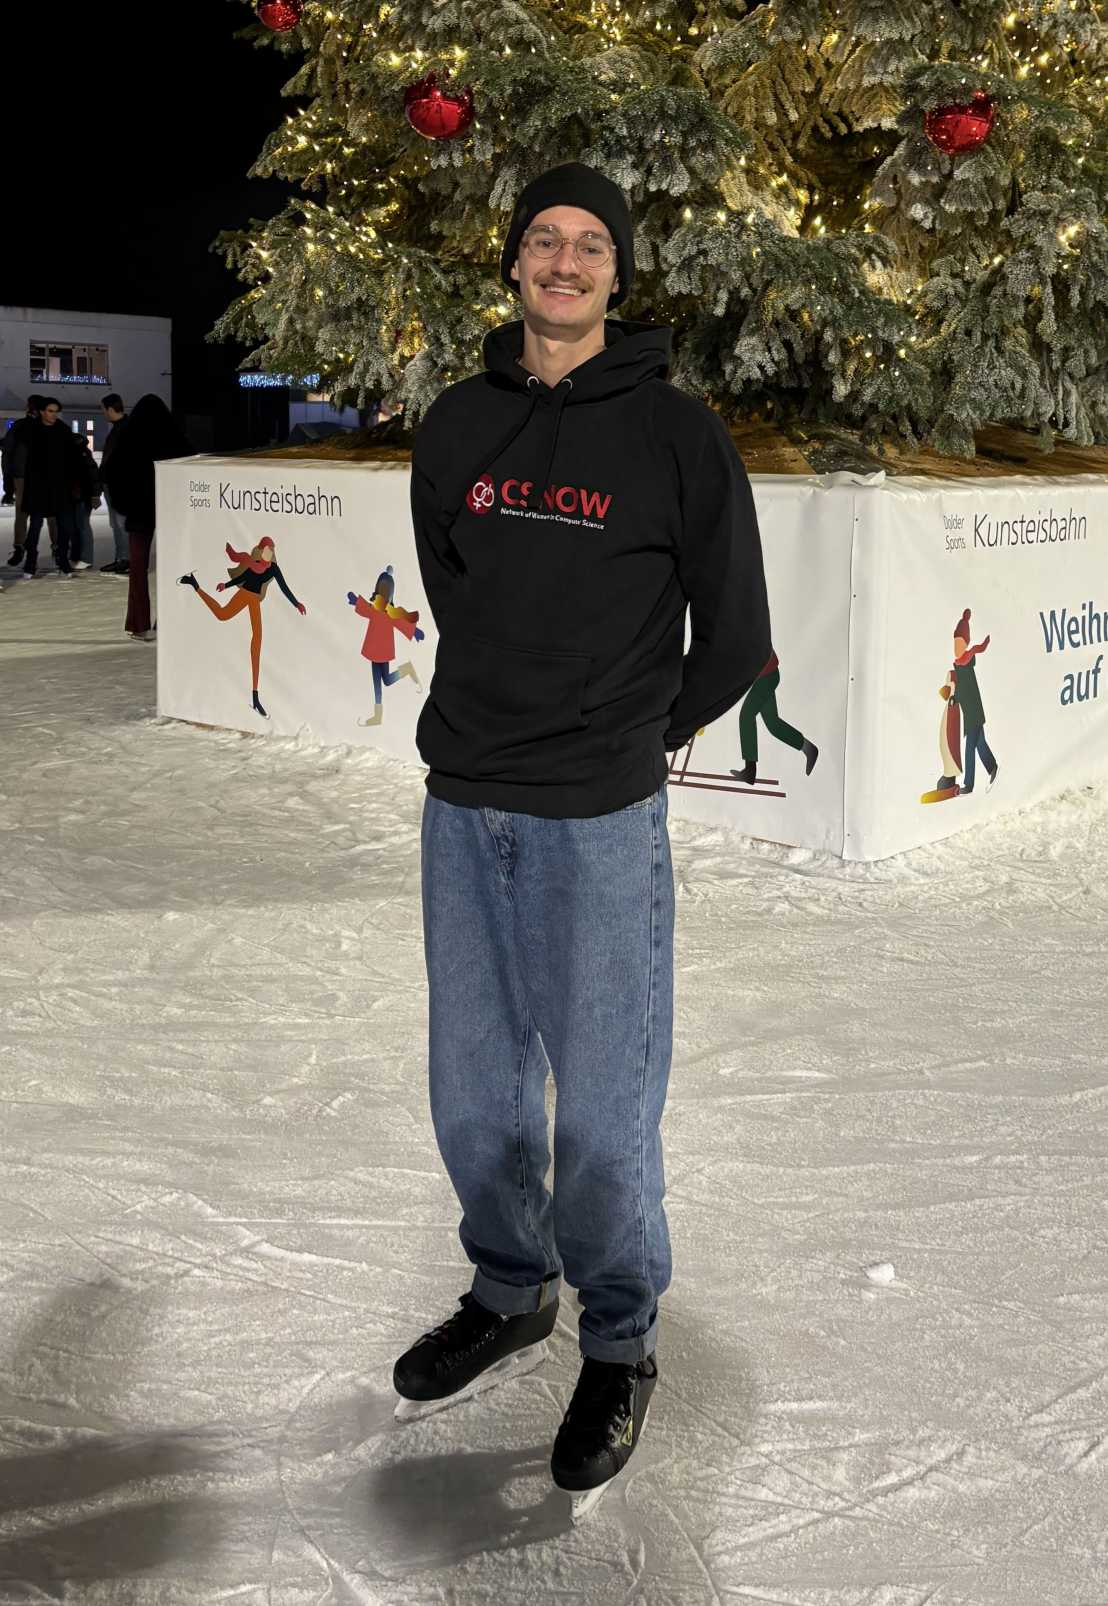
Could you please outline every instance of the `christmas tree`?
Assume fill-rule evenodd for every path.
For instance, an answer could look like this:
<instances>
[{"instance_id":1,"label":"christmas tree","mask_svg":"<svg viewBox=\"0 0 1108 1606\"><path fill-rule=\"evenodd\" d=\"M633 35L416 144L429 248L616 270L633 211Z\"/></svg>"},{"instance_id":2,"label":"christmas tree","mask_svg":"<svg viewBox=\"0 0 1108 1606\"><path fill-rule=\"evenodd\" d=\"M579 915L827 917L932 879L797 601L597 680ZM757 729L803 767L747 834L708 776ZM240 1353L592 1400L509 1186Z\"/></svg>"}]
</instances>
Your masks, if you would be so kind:
<instances>
[{"instance_id":1,"label":"christmas tree","mask_svg":"<svg viewBox=\"0 0 1108 1606\"><path fill-rule=\"evenodd\" d=\"M635 220L636 285L618 316L675 328L672 380L728 418L837 426L873 443L890 436L972 456L975 429L1006 421L1035 430L1048 451L1057 434L1082 445L1108 441L1108 153L1105 142L1108 30L1092 0L1022 0L1017 10L978 0L648 0L263 0L248 32L297 64L284 92L298 103L266 143L253 172L285 178L297 189L279 216L216 242L247 287L212 334L250 344L249 366L320 377L319 386L348 403L388 395L414 424L443 387L480 369L484 333L521 313L497 269L515 195L536 172L576 159L599 168L624 189Z\"/></svg>"}]
</instances>

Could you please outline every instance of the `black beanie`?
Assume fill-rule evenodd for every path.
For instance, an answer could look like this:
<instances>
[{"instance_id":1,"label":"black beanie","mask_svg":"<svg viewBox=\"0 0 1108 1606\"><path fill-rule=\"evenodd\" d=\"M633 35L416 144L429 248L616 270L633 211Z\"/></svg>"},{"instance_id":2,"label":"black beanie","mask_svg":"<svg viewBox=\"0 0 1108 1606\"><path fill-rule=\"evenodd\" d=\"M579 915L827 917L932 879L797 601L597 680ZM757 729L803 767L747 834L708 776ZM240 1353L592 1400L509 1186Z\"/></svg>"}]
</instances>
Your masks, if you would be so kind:
<instances>
[{"instance_id":1,"label":"black beanie","mask_svg":"<svg viewBox=\"0 0 1108 1606\"><path fill-rule=\"evenodd\" d=\"M519 284L509 276L518 254L522 234L536 216L548 208L561 205L576 206L592 213L603 221L616 244L619 289L609 294L608 309L620 304L630 292L635 272L631 215L622 192L614 182L598 171L581 163L571 162L560 165L537 176L522 191L517 201L501 258L501 279L516 295L520 294Z\"/></svg>"}]
</instances>

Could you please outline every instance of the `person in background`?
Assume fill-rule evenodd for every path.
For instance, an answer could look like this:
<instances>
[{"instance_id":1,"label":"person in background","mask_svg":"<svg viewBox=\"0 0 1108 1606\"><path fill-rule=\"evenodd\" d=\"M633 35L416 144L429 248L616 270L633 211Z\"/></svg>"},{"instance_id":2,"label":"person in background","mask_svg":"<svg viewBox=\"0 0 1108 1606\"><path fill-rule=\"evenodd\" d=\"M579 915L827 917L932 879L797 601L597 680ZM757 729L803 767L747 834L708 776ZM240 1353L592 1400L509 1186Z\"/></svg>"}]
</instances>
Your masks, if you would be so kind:
<instances>
[{"instance_id":1,"label":"person in background","mask_svg":"<svg viewBox=\"0 0 1108 1606\"><path fill-rule=\"evenodd\" d=\"M95 472L95 465L85 443L65 424L60 422L61 405L56 399L45 397L30 435L22 499L28 518L23 567L23 578L32 579L36 576L38 547L42 525L49 518L56 520L55 560L60 577L72 578L70 555L78 551L79 537L76 504L86 496L91 500L95 492L95 481L89 477L89 467Z\"/></svg>"},{"instance_id":2,"label":"person in background","mask_svg":"<svg viewBox=\"0 0 1108 1606\"><path fill-rule=\"evenodd\" d=\"M44 399L39 395L32 395L27 399L25 418L16 421L6 433L3 443L3 473L5 482L11 485L14 494L15 516L12 552L8 560L10 566L20 566L24 560L24 547L28 518L23 502L23 495L28 449L32 431Z\"/></svg>"},{"instance_id":3,"label":"person in background","mask_svg":"<svg viewBox=\"0 0 1108 1606\"><path fill-rule=\"evenodd\" d=\"M133 640L152 640L148 575L150 554L155 531L155 461L192 455L191 445L176 424L165 402L155 394L146 394L137 402L106 461L102 461L101 473L111 504L124 518L129 541L128 600L125 628Z\"/></svg>"},{"instance_id":4,"label":"person in background","mask_svg":"<svg viewBox=\"0 0 1108 1606\"><path fill-rule=\"evenodd\" d=\"M101 566L101 572L126 577L128 572L129 540L123 516L112 505L110 497L105 491L105 495L114 542L114 558L108 563ZM120 435L128 417L122 398L118 393L111 393L101 400L101 409L111 425L103 447L101 459L101 479L103 471L119 441Z\"/></svg>"},{"instance_id":5,"label":"person in background","mask_svg":"<svg viewBox=\"0 0 1108 1606\"><path fill-rule=\"evenodd\" d=\"M71 566L76 571L90 568L93 560L94 540L91 522L91 513L101 505L102 493L99 471L85 436L79 434L77 438L82 452L82 473L79 496L75 506L78 535L78 543L71 557Z\"/></svg>"}]
</instances>

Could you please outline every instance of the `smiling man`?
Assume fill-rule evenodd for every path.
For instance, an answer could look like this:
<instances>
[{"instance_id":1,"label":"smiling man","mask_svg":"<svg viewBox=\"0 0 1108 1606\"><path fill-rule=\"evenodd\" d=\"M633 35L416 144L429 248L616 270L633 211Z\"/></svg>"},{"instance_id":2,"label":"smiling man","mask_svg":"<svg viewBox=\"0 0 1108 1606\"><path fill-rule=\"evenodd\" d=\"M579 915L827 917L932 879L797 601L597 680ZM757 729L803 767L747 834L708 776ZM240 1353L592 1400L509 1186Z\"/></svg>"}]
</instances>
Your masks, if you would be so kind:
<instances>
[{"instance_id":1,"label":"smiling man","mask_svg":"<svg viewBox=\"0 0 1108 1606\"><path fill-rule=\"evenodd\" d=\"M415 438L411 505L420 569L439 635L433 682L416 733L428 770L422 827L422 895L429 996L429 1101L439 1149L463 1210L459 1236L475 1273L458 1311L408 1349L394 1367L400 1417L427 1414L537 1365L556 1320L562 1275L580 1294L581 1375L553 1446L552 1474L581 1514L633 1454L657 1379L658 1302L672 1275L659 1128L671 1061L674 891L667 828L667 754L739 701L772 653L761 549L748 479L721 418L667 381L672 330L605 316L628 295L635 277L631 217L620 189L597 170L571 162L540 175L521 192L502 253L501 278L522 299L523 319L492 330L484 342L486 370L437 396ZM544 1096L547 1059L557 1084L554 1197L544 1186L550 1158ZM686 608L691 607L692 646L684 655Z\"/></svg>"}]
</instances>

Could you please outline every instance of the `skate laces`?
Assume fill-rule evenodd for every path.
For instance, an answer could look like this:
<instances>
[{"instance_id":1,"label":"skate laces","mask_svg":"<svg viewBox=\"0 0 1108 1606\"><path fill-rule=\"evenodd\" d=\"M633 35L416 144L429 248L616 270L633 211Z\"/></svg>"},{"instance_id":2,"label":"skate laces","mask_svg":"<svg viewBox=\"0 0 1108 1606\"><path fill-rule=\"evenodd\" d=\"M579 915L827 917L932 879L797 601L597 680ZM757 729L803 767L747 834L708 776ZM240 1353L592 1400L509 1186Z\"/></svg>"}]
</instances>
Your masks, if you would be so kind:
<instances>
[{"instance_id":1,"label":"skate laces","mask_svg":"<svg viewBox=\"0 0 1108 1606\"><path fill-rule=\"evenodd\" d=\"M424 1335L420 1342L431 1342L452 1345L465 1338L470 1338L471 1344L481 1342L488 1334L497 1330L505 1318L483 1307L468 1293L460 1297L460 1309Z\"/></svg>"},{"instance_id":2,"label":"skate laces","mask_svg":"<svg viewBox=\"0 0 1108 1606\"><path fill-rule=\"evenodd\" d=\"M567 1410L565 1420L576 1423L599 1408L603 1408L605 1415L610 1415L618 1405L628 1416L632 1411L637 1370L635 1363L618 1364L597 1362L586 1356L573 1397Z\"/></svg>"}]
</instances>

